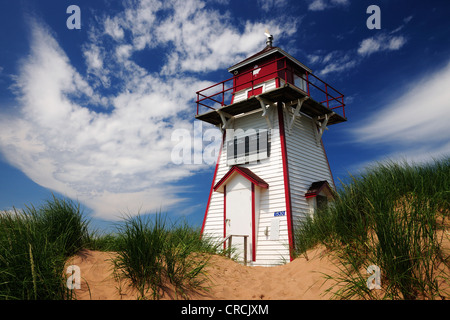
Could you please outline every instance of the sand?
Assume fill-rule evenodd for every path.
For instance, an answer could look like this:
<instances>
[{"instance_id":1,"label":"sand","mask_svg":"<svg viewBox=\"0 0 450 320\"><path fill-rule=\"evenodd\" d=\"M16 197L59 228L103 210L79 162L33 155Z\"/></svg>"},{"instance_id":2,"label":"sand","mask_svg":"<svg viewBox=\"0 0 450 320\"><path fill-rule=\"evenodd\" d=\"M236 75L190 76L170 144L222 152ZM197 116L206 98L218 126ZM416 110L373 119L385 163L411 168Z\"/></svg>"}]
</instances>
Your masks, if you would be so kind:
<instances>
[{"instance_id":1,"label":"sand","mask_svg":"<svg viewBox=\"0 0 450 320\"><path fill-rule=\"evenodd\" d=\"M209 280L206 284L209 290L189 293L188 298L195 300L327 300L332 298L332 293L326 291L337 283L332 280L326 280L326 275L335 275L339 270L336 257L322 246L319 246L307 252L308 259L302 256L287 264L273 267L258 267L244 266L225 257L217 255L211 256L209 263L205 269L206 274ZM133 290L126 279L119 279L114 272L112 259L117 255L113 252L104 252L85 249L67 261L67 265L76 265L80 267L81 279L81 289L74 289L77 300L137 300L140 296L137 291ZM450 252L450 232L446 229L438 231L438 238L442 240L443 255L448 257ZM443 292L450 293L450 283L443 283L439 285ZM178 298L171 292L167 292L161 299L174 299ZM450 274L449 266L444 264L445 274ZM336 286L332 291L336 292Z\"/></svg>"},{"instance_id":2,"label":"sand","mask_svg":"<svg viewBox=\"0 0 450 320\"><path fill-rule=\"evenodd\" d=\"M209 280L207 284L210 290L190 293L188 298L196 300L321 300L331 299L331 294L325 291L333 285L332 280L325 281L325 274L332 274L338 270L333 256L321 246L308 252L308 259L300 257L287 264L273 267L260 267L244 266L225 257L216 255L212 256L209 264L205 270ZM74 289L77 300L134 300L139 297L138 293L130 288L127 282L115 276L111 259L116 255L112 252L104 252L88 250L83 250L77 255L68 260L67 265L73 264L80 267L81 279L81 289ZM173 295L166 294L162 299L174 299Z\"/></svg>"}]
</instances>

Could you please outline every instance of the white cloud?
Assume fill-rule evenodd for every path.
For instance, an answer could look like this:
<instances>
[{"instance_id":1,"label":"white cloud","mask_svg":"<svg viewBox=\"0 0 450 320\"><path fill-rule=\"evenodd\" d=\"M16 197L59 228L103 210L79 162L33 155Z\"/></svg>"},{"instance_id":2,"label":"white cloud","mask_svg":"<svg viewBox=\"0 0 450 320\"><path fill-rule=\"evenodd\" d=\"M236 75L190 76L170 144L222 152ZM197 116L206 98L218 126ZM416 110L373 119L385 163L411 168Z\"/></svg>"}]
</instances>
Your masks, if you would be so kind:
<instances>
[{"instance_id":1,"label":"white cloud","mask_svg":"<svg viewBox=\"0 0 450 320\"><path fill-rule=\"evenodd\" d=\"M173 14L170 18L162 21L155 31L159 41L171 43L174 47L168 63L165 67L164 72L170 74L181 71L191 71L198 72L209 71L227 67L236 61L256 52L261 49L261 38L265 29L269 28L270 32L276 37L284 31L288 36L294 33L295 27L282 26L277 22L269 21L262 23L246 22L243 31L233 27L228 14L215 11L200 10L198 1L182 1L184 5L176 5L173 9Z\"/></svg>"},{"instance_id":2,"label":"white cloud","mask_svg":"<svg viewBox=\"0 0 450 320\"><path fill-rule=\"evenodd\" d=\"M309 10L314 11L320 11L325 9L326 8L326 4L325 0L314 0L308 7Z\"/></svg>"},{"instance_id":3,"label":"white cloud","mask_svg":"<svg viewBox=\"0 0 450 320\"><path fill-rule=\"evenodd\" d=\"M270 12L272 10L281 9L285 8L288 4L288 0L257 0L258 7L262 9L262 10L266 12Z\"/></svg>"},{"instance_id":4,"label":"white cloud","mask_svg":"<svg viewBox=\"0 0 450 320\"><path fill-rule=\"evenodd\" d=\"M105 54L100 50L103 50L94 43L92 43L83 47L83 54L87 68L87 74L92 75L91 79L94 80L92 86L95 87L101 85L105 87L110 87L109 69L104 67L104 58ZM107 102L105 98L103 103L105 106Z\"/></svg>"},{"instance_id":5,"label":"white cloud","mask_svg":"<svg viewBox=\"0 0 450 320\"><path fill-rule=\"evenodd\" d=\"M263 33L267 27L276 38L293 35L296 30L296 21L292 19L283 23L275 20L260 22L248 22L243 23L244 30L238 29L229 12L208 9L203 1L193 0L181 0L159 1L141 1L136 6L127 8L124 12L113 18L107 18L105 32L115 38L116 30L120 30L121 37L125 31L133 35L130 43L122 43L122 47L116 52L118 56L127 59L136 51L155 48L163 44L166 48L170 46L171 52L161 70L167 75L185 71L204 72L225 68L239 60L260 50L264 42ZM271 5L276 6L285 6L285 0L272 0ZM263 10L268 6L269 2L262 2Z\"/></svg>"},{"instance_id":6,"label":"white cloud","mask_svg":"<svg viewBox=\"0 0 450 320\"><path fill-rule=\"evenodd\" d=\"M322 58L318 55L312 54L308 55L307 56L307 57L310 63L313 64L314 64L320 61L321 59Z\"/></svg>"},{"instance_id":7,"label":"white cloud","mask_svg":"<svg viewBox=\"0 0 450 320\"><path fill-rule=\"evenodd\" d=\"M361 55L369 55L372 53L379 51L381 47L381 43L373 38L367 38L362 41L358 49L358 53Z\"/></svg>"},{"instance_id":8,"label":"white cloud","mask_svg":"<svg viewBox=\"0 0 450 320\"><path fill-rule=\"evenodd\" d=\"M78 200L94 210L96 216L112 220L121 212L154 212L162 208L167 209L185 199L179 194L184 189L176 186L176 182L206 168L206 165L176 165L171 163L171 151L176 142L171 141L171 134L176 127L191 130L194 112L192 101L196 91L210 84L192 72L222 69L263 48L265 44L264 31L268 26L274 35L289 35L296 31L295 25L283 25L272 22L247 22L238 30L228 14L207 8L202 1L168 1L142 0L115 16L100 18L99 27L90 29L89 41L81 45L86 64L86 76L75 68L50 31L41 23L31 21L30 55L22 60L16 86L20 95L17 115L0 116L0 149L7 160L38 184ZM163 64L146 69L133 60L134 53L141 50L159 50L158 54L164 54ZM97 106L108 107L100 112L95 111ZM110 87L116 90L106 90L107 95L98 93Z\"/></svg>"},{"instance_id":9,"label":"white cloud","mask_svg":"<svg viewBox=\"0 0 450 320\"><path fill-rule=\"evenodd\" d=\"M116 56L117 60L122 61L128 60L130 57L132 53L133 48L132 45L126 44L125 44L118 46L116 49Z\"/></svg>"},{"instance_id":10,"label":"white cloud","mask_svg":"<svg viewBox=\"0 0 450 320\"><path fill-rule=\"evenodd\" d=\"M346 51L337 51L323 52L321 49L314 54L307 55L311 64L315 64L322 67L318 69L317 74L323 76L330 73L347 71L355 67L371 55L377 52L388 51L393 51L400 50L405 45L407 41L406 37L401 35L395 36L383 33L376 36L365 39L361 41L357 49L354 49Z\"/></svg>"},{"instance_id":11,"label":"white cloud","mask_svg":"<svg viewBox=\"0 0 450 320\"><path fill-rule=\"evenodd\" d=\"M122 40L124 36L124 32L120 25L120 22L118 18L113 18L107 17L104 22L104 27L105 31L104 32L109 35L115 40L118 41Z\"/></svg>"},{"instance_id":12,"label":"white cloud","mask_svg":"<svg viewBox=\"0 0 450 320\"><path fill-rule=\"evenodd\" d=\"M422 79L416 79L408 90L401 94L399 98L380 110L375 112L366 119L361 119L361 125L353 129L352 133L356 141L366 144L381 144L389 146L394 150L390 156L394 158L400 158L404 157L414 160L422 161L450 153L450 128L446 116L449 107L450 95L448 88L450 81L450 62L446 67L432 74L428 74Z\"/></svg>"},{"instance_id":13,"label":"white cloud","mask_svg":"<svg viewBox=\"0 0 450 320\"><path fill-rule=\"evenodd\" d=\"M324 76L330 73L335 72L342 72L350 69L356 66L359 62L359 60L355 58L353 52L332 51L325 54L321 54L309 55L308 57L311 63L319 64L324 67L317 71L317 75Z\"/></svg>"},{"instance_id":14,"label":"white cloud","mask_svg":"<svg viewBox=\"0 0 450 320\"><path fill-rule=\"evenodd\" d=\"M102 68L103 66L103 62L99 49L96 45L91 45L91 47L83 52L84 53L88 69L97 70Z\"/></svg>"},{"instance_id":15,"label":"white cloud","mask_svg":"<svg viewBox=\"0 0 450 320\"><path fill-rule=\"evenodd\" d=\"M340 51L336 50L328 52L323 50L319 50L315 53L307 56L311 64L317 64L317 74L323 76L330 73L347 71L357 66L374 53L386 51L396 51L401 49L407 42L407 38L402 35L392 35L400 30L395 30L389 33L381 33L376 36L365 39L360 42L358 48L346 51Z\"/></svg>"},{"instance_id":16,"label":"white cloud","mask_svg":"<svg viewBox=\"0 0 450 320\"><path fill-rule=\"evenodd\" d=\"M398 50L404 46L408 40L403 36L395 36L383 34L379 34L379 35L365 39L361 42L357 51L359 55L364 56L368 56L374 53L381 51L391 51Z\"/></svg>"},{"instance_id":17,"label":"white cloud","mask_svg":"<svg viewBox=\"0 0 450 320\"><path fill-rule=\"evenodd\" d=\"M406 24L410 22L413 18L413 15L411 15L403 19L404 23Z\"/></svg>"},{"instance_id":18,"label":"white cloud","mask_svg":"<svg viewBox=\"0 0 450 320\"><path fill-rule=\"evenodd\" d=\"M16 118L10 117L1 121L0 130L0 145L7 159L40 185L78 199L95 210L99 217L109 218L126 209L136 214L141 207L145 210L156 210L161 207L169 206L180 201L167 184L191 175L192 171L179 167L173 168L170 159L171 148L170 133L175 125L187 121L175 116L179 106L186 106L190 96L186 94L186 89L194 91L193 86L201 84L193 79L181 79L164 86L151 76L135 79L141 86L134 88L134 92L124 92L111 99L114 109L110 114L95 113L81 104L71 101L71 95L80 93L90 103L95 102L95 93L71 65L67 57L47 30L41 25L33 24L32 56L23 64L18 83L22 91L22 113Z\"/></svg>"},{"instance_id":19,"label":"white cloud","mask_svg":"<svg viewBox=\"0 0 450 320\"><path fill-rule=\"evenodd\" d=\"M308 9L312 11L321 11L330 8L338 6L347 6L351 3L350 2L349 0L314 0L309 4Z\"/></svg>"},{"instance_id":20,"label":"white cloud","mask_svg":"<svg viewBox=\"0 0 450 320\"><path fill-rule=\"evenodd\" d=\"M381 163L390 163L394 162L403 164L404 163L421 165L450 156L450 142L444 142L438 146L430 145L421 145L416 148L396 148L397 150L389 152L388 153L370 160L361 162L354 163L347 168L348 172L354 173L355 172L362 172L373 166L375 166Z\"/></svg>"},{"instance_id":21,"label":"white cloud","mask_svg":"<svg viewBox=\"0 0 450 320\"><path fill-rule=\"evenodd\" d=\"M392 37L389 41L388 45L387 46L388 50L398 50L406 43L406 39L402 36L398 36L400 37Z\"/></svg>"},{"instance_id":22,"label":"white cloud","mask_svg":"<svg viewBox=\"0 0 450 320\"><path fill-rule=\"evenodd\" d=\"M341 62L334 62L327 65L323 69L319 71L319 75L323 76L332 72L342 72L349 69L353 68L357 63L354 59L350 61Z\"/></svg>"}]
</instances>

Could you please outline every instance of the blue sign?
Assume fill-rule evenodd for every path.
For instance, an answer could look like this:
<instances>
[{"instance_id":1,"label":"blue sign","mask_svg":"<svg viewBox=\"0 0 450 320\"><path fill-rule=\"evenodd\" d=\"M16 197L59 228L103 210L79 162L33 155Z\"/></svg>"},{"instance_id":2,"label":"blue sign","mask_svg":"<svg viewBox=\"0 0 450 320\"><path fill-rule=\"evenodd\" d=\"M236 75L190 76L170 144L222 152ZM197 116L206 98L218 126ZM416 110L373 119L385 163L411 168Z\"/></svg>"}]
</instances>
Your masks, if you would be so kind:
<instances>
[{"instance_id":1,"label":"blue sign","mask_svg":"<svg viewBox=\"0 0 450 320\"><path fill-rule=\"evenodd\" d=\"M274 217L283 216L285 216L285 211L277 211L279 212L274 212Z\"/></svg>"}]
</instances>

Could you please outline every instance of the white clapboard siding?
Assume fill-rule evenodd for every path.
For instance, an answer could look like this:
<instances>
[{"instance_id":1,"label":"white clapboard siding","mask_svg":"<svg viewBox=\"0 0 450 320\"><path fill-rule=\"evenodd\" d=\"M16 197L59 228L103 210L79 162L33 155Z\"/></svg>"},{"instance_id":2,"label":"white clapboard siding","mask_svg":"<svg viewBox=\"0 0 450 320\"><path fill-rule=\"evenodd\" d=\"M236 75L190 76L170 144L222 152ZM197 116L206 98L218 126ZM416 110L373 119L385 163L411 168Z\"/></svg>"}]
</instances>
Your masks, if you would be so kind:
<instances>
[{"instance_id":1,"label":"white clapboard siding","mask_svg":"<svg viewBox=\"0 0 450 320\"><path fill-rule=\"evenodd\" d=\"M250 263L251 265L270 266L289 261L289 249L287 215L274 217L275 212L286 211L286 202L281 147L277 108L271 108L270 117L272 124L270 139L269 157L258 161L240 165L249 169L269 184L269 189L258 189L259 199L256 199L256 217L255 221L256 235L256 261ZM304 195L314 181L328 180L330 186L334 187L332 177L324 149L321 142L316 137L317 128L312 119L303 114L296 118L290 130L289 126L293 113L293 108L287 108L283 111L285 128L286 148L288 163L292 216L294 227L309 215L311 208ZM224 193L212 192L210 203L207 212L203 234L213 237L219 241L223 239L224 220L223 213ZM245 131L252 129L256 131L260 129L264 130L268 129L266 119L261 116L262 112L257 112L236 118L232 125L234 130L241 129ZM221 154L214 185L232 168L226 162L226 148L223 148ZM278 233L271 229L278 225L273 223L275 219L279 220ZM251 261L252 254L251 249L248 255L248 261ZM274 234L278 234L278 240L272 239Z\"/></svg>"},{"instance_id":2,"label":"white clapboard siding","mask_svg":"<svg viewBox=\"0 0 450 320\"><path fill-rule=\"evenodd\" d=\"M288 233L286 216L278 217L274 217L274 212L282 211L286 211L281 148L277 112L276 108L272 108L270 116L272 123L270 152L270 156L266 159L261 160L256 163L250 163L242 166L248 168L269 184L269 189L260 189L259 208L256 212L257 217L256 222L256 261L251 263L253 265L260 265L265 266L276 265L289 260ZM219 240L223 238L223 204L224 194L213 191L207 214L204 230L204 234L212 236ZM234 129L267 129L267 123L264 117L261 116L261 112L259 112L240 118L236 118L233 125ZM230 167L226 165L226 149L223 149L221 155L216 177L214 185L227 173ZM278 240L270 240L271 222L274 219L280 219ZM251 251L249 254L249 260L251 260ZM266 228L268 228L268 233L266 236Z\"/></svg>"},{"instance_id":3,"label":"white clapboard siding","mask_svg":"<svg viewBox=\"0 0 450 320\"><path fill-rule=\"evenodd\" d=\"M332 176L322 143L317 141L314 132L317 128L312 119L303 114L296 118L290 133L287 128L293 114L293 109L289 108L285 118L286 136L286 145L288 161L292 212L294 224L306 218L309 213L309 206L306 201L305 194L312 183L316 181L327 180L331 187L334 188Z\"/></svg>"},{"instance_id":4,"label":"white clapboard siding","mask_svg":"<svg viewBox=\"0 0 450 320\"><path fill-rule=\"evenodd\" d=\"M281 148L277 112L276 108L272 108L270 116L272 120L273 130L271 130L271 136L270 157L261 161L257 164L251 163L243 166L248 168L261 178L265 180L269 185L268 190L261 190L260 199L259 221L256 231L257 236L256 247L256 260L252 265L273 265L280 264L283 259L289 258L288 237L286 217L274 217L274 212L286 210ZM267 122L259 112L253 115L237 119L234 128L242 128L267 129ZM271 219L280 219L279 240L270 240L270 237L263 234L268 226L270 234Z\"/></svg>"}]
</instances>

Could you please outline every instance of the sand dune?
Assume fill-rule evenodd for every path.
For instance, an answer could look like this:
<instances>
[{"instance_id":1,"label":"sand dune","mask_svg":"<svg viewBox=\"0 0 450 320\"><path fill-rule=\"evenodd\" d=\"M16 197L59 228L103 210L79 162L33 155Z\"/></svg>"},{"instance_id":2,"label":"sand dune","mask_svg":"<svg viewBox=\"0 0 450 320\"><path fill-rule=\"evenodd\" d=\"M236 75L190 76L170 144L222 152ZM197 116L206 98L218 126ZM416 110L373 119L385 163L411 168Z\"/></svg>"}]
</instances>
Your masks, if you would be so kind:
<instances>
[{"instance_id":1,"label":"sand dune","mask_svg":"<svg viewBox=\"0 0 450 320\"><path fill-rule=\"evenodd\" d=\"M320 247L308 252L308 260L302 256L287 264L274 267L256 267L244 266L222 256L212 256L209 264L206 269L209 290L189 294L190 299L220 300L224 299L229 300L275 300L328 299L332 296L324 291L332 285L331 280L325 281L324 274L331 274L338 270L332 256ZM116 255L111 252L84 250L77 255L68 260L67 264L73 264L80 267L81 277L81 289L75 289L76 298L80 300L116 300L120 299L129 300L138 298L138 293L130 288L126 281L118 279L114 274L111 259ZM174 297L167 293L162 299L170 299Z\"/></svg>"}]
</instances>

